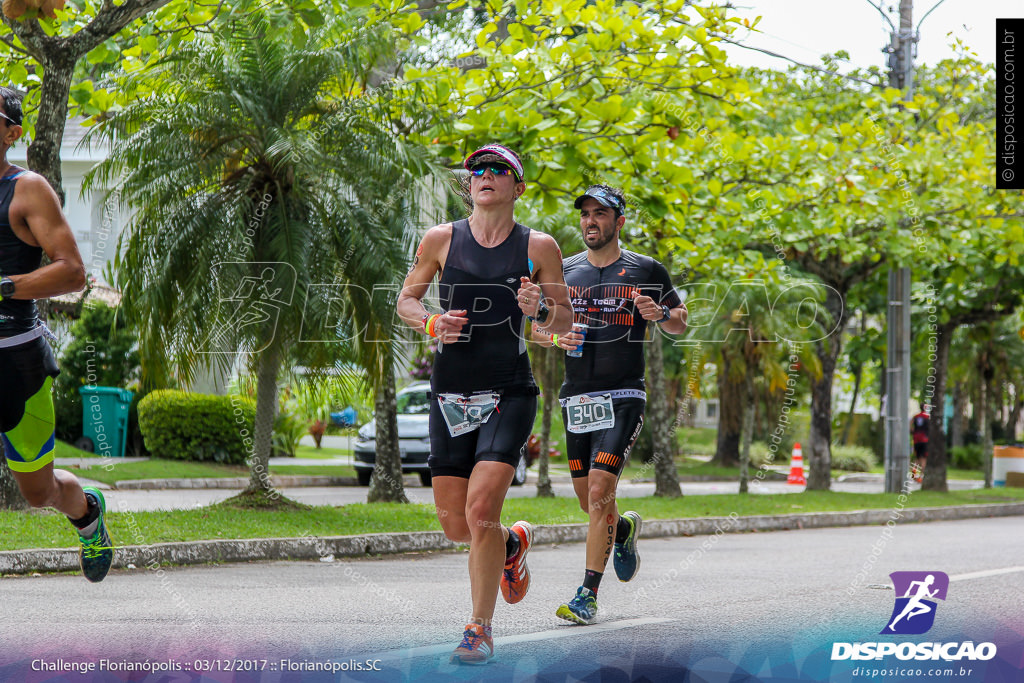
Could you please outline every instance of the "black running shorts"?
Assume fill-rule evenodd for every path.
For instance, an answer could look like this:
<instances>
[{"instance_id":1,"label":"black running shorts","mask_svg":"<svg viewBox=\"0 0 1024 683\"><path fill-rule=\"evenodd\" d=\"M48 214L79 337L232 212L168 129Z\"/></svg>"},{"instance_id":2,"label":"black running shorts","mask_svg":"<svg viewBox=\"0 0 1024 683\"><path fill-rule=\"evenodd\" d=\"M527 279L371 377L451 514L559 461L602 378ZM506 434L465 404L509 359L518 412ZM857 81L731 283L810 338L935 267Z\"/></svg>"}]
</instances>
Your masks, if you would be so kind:
<instances>
[{"instance_id":1,"label":"black running shorts","mask_svg":"<svg viewBox=\"0 0 1024 683\"><path fill-rule=\"evenodd\" d=\"M572 478L586 477L592 469L607 471L619 476L627 462L630 451L642 428L646 400L639 398L612 398L615 418L614 427L580 434L573 433L566 430L566 449ZM563 424L568 423L567 409L562 408Z\"/></svg>"},{"instance_id":2,"label":"black running shorts","mask_svg":"<svg viewBox=\"0 0 1024 683\"><path fill-rule=\"evenodd\" d=\"M452 476L469 478L476 463L482 461L504 462L515 468L518 464L527 440L532 430L537 410L537 395L514 394L504 396L500 399L497 411L475 431L451 437L436 397L432 397L429 418L431 452L428 462L432 476Z\"/></svg>"}]
</instances>

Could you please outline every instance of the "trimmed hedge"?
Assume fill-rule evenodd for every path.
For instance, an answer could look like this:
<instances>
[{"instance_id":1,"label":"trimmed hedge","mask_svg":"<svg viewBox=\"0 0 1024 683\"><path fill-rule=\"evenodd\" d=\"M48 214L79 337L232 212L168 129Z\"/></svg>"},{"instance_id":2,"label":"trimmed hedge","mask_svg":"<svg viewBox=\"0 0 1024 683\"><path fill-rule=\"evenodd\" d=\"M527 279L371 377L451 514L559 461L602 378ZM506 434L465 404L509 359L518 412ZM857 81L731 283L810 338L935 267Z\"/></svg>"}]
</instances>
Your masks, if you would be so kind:
<instances>
[{"instance_id":1,"label":"trimmed hedge","mask_svg":"<svg viewBox=\"0 0 1024 683\"><path fill-rule=\"evenodd\" d=\"M862 446L848 445L833 445L831 449L832 458L831 463L833 469L858 472L869 472L877 460L874 453L871 449Z\"/></svg>"},{"instance_id":2,"label":"trimmed hedge","mask_svg":"<svg viewBox=\"0 0 1024 683\"><path fill-rule=\"evenodd\" d=\"M140 428L147 448L154 457L196 461L209 461L228 464L244 464L249 454L255 419L255 402L250 399L237 396L216 396L172 390L159 390L149 393L139 404L138 411Z\"/></svg>"},{"instance_id":3,"label":"trimmed hedge","mask_svg":"<svg viewBox=\"0 0 1024 683\"><path fill-rule=\"evenodd\" d=\"M983 447L979 444L972 444L970 445L952 447L949 452L949 461L952 467L957 469L972 470L981 470L983 466Z\"/></svg>"}]
</instances>

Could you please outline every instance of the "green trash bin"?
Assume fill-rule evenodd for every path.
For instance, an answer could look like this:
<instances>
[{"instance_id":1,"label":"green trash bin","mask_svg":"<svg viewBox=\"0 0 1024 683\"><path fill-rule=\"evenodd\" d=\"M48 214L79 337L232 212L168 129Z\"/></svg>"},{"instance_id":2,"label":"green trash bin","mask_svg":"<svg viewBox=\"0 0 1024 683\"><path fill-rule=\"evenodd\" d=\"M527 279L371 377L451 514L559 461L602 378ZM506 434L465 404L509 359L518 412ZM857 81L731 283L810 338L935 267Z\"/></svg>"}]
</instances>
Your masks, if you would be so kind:
<instances>
[{"instance_id":1,"label":"green trash bin","mask_svg":"<svg viewBox=\"0 0 1024 683\"><path fill-rule=\"evenodd\" d=\"M110 387L88 385L80 388L83 404L83 436L92 442L92 451L104 457L124 457L127 443L129 413L134 393L125 389Z\"/></svg>"}]
</instances>

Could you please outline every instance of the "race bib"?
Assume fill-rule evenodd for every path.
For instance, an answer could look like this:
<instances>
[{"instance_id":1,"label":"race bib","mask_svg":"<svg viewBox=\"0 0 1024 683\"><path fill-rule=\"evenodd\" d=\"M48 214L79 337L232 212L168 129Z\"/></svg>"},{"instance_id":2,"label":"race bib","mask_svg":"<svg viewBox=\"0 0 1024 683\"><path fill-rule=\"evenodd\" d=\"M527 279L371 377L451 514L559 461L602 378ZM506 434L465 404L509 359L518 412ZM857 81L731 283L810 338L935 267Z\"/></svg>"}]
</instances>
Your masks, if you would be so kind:
<instances>
[{"instance_id":1,"label":"race bib","mask_svg":"<svg viewBox=\"0 0 1024 683\"><path fill-rule=\"evenodd\" d=\"M611 394L603 394L596 396L583 394L567 399L564 404L567 412L568 420L566 427L570 432L578 434L614 427L615 421Z\"/></svg>"},{"instance_id":2,"label":"race bib","mask_svg":"<svg viewBox=\"0 0 1024 683\"><path fill-rule=\"evenodd\" d=\"M485 393L467 396L460 394L438 394L438 400L442 414L448 427L451 436L455 437L478 429L496 410L501 396L496 393Z\"/></svg>"}]
</instances>

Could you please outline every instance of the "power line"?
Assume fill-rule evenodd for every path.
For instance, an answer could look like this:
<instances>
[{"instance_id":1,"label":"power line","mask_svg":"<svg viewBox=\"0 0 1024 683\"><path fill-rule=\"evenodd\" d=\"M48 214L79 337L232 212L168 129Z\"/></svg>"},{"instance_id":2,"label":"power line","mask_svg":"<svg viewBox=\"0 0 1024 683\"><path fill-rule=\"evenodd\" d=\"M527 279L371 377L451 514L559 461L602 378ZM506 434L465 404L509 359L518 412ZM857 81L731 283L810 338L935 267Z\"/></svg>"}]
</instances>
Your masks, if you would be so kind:
<instances>
[{"instance_id":1,"label":"power line","mask_svg":"<svg viewBox=\"0 0 1024 683\"><path fill-rule=\"evenodd\" d=\"M823 73L842 77L848 80L868 85L874 87L878 87L878 83L859 78L821 67L804 63L792 58L764 48L760 48L748 45L723 37L719 36L720 41L734 45L741 48L763 53L767 55L785 60L804 68Z\"/></svg>"}]
</instances>

